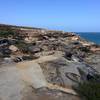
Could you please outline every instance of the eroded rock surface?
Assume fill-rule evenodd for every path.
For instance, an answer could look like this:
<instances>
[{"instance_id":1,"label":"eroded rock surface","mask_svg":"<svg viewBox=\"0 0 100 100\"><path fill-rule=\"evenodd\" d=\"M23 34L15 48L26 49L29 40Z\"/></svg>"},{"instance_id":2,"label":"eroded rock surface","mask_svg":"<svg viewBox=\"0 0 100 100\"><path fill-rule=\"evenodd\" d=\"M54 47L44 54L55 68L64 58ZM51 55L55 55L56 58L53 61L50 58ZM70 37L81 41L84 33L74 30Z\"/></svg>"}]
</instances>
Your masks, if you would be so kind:
<instances>
[{"instance_id":1,"label":"eroded rock surface","mask_svg":"<svg viewBox=\"0 0 100 100\"><path fill-rule=\"evenodd\" d=\"M39 28L24 27L14 26L4 25L0 25L0 31L1 33L5 33L5 32L9 35L4 35L0 34L0 100L53 100L79 100L79 96L74 95L76 93L72 88L73 86L77 86L79 82L87 81L90 79L86 76L90 76L93 78L94 74L100 74L100 46L90 42L88 42L77 35L75 33L59 31L43 29Z\"/></svg>"}]
</instances>

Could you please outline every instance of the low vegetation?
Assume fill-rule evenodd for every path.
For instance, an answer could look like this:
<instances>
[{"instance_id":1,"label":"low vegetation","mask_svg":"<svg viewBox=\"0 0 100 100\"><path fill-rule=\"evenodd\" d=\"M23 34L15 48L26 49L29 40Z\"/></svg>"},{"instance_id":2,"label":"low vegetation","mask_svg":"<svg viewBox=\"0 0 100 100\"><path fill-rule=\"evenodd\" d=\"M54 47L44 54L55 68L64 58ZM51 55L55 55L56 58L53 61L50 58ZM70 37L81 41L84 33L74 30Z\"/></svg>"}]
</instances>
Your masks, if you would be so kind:
<instances>
[{"instance_id":1,"label":"low vegetation","mask_svg":"<svg viewBox=\"0 0 100 100\"><path fill-rule=\"evenodd\" d=\"M93 79L87 82L79 83L78 89L78 93L86 98L86 100L100 100L100 79L99 81L100 77L100 76L95 76L97 77L97 81L96 79Z\"/></svg>"},{"instance_id":2,"label":"low vegetation","mask_svg":"<svg viewBox=\"0 0 100 100\"><path fill-rule=\"evenodd\" d=\"M8 38L6 37L11 36L15 35L14 34L14 32L12 31L4 31L0 30L0 37Z\"/></svg>"}]
</instances>

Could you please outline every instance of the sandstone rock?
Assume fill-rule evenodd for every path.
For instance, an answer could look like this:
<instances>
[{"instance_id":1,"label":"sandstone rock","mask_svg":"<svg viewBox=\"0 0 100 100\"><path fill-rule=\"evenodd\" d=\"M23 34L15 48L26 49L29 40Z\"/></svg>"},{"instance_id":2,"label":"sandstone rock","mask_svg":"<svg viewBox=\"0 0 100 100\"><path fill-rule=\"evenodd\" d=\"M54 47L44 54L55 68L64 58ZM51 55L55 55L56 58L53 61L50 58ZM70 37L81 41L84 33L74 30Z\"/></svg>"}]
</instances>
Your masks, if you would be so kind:
<instances>
[{"instance_id":1,"label":"sandstone rock","mask_svg":"<svg viewBox=\"0 0 100 100\"><path fill-rule=\"evenodd\" d=\"M26 43L32 43L33 41L37 41L39 39L36 37L27 37L24 39Z\"/></svg>"},{"instance_id":2,"label":"sandstone rock","mask_svg":"<svg viewBox=\"0 0 100 100\"><path fill-rule=\"evenodd\" d=\"M31 61L32 62L24 62L20 63L17 65L21 73L22 77L22 78L27 84L31 85L35 88L38 89L36 88L46 87L47 85L47 83L43 74L41 67L40 68L39 64L35 63Z\"/></svg>"},{"instance_id":3,"label":"sandstone rock","mask_svg":"<svg viewBox=\"0 0 100 100\"><path fill-rule=\"evenodd\" d=\"M12 45L8 47L10 48L9 49L13 52L19 51L18 50L18 48L16 46Z\"/></svg>"},{"instance_id":4,"label":"sandstone rock","mask_svg":"<svg viewBox=\"0 0 100 100\"><path fill-rule=\"evenodd\" d=\"M24 86L24 85L20 77L20 74L18 70L15 66L16 65L7 64L5 68L5 65L1 65L0 68L0 100L22 100L21 97L22 99L22 94L21 94L23 90Z\"/></svg>"}]
</instances>

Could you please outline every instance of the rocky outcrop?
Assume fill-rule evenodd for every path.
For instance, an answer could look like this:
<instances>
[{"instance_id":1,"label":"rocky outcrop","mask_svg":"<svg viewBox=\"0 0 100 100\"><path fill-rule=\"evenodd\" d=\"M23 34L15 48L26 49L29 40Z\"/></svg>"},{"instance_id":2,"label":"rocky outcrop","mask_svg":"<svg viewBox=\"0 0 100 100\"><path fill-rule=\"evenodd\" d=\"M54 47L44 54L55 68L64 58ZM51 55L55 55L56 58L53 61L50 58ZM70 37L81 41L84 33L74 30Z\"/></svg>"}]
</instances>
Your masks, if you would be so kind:
<instances>
[{"instance_id":1,"label":"rocky outcrop","mask_svg":"<svg viewBox=\"0 0 100 100\"><path fill-rule=\"evenodd\" d=\"M0 25L0 32L4 32L3 33L0 40L0 65L1 63L0 72L0 99L3 98L3 99L12 100L22 100L21 97L25 100L33 99L31 100L38 100L35 98L41 99L41 95L43 98L49 97L47 98L53 98L49 100L66 100L66 99L70 100L74 98L73 100L78 100L80 99L76 97L77 93L74 91L72 87L77 87L78 83L83 83L81 82L87 81L88 82L91 78L95 80L95 75L99 75L100 70L99 65L100 67L100 49L99 51L100 46L94 44L81 39L81 37L76 35L75 33L44 29L38 28L24 27L14 26L4 25ZM8 32L12 32L15 34L9 34L9 38L6 34L10 33ZM95 81L100 82L99 78ZM8 65L11 64L12 66ZM71 96L74 95L75 97ZM6 33L5 35L3 34ZM23 84L20 83L22 82ZM40 98L39 97L40 94Z\"/></svg>"}]
</instances>

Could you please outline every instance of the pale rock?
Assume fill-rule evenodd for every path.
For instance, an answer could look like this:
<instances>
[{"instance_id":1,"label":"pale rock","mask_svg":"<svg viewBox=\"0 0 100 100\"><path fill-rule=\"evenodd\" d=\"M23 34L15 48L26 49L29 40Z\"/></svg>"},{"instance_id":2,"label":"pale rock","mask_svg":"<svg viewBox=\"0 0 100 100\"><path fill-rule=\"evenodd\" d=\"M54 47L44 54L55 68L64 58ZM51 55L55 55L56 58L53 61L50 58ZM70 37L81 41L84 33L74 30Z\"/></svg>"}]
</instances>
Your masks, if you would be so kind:
<instances>
[{"instance_id":1,"label":"pale rock","mask_svg":"<svg viewBox=\"0 0 100 100\"><path fill-rule=\"evenodd\" d=\"M13 52L19 51L18 50L18 48L16 46L12 45L8 47L10 48L9 49Z\"/></svg>"}]
</instances>

